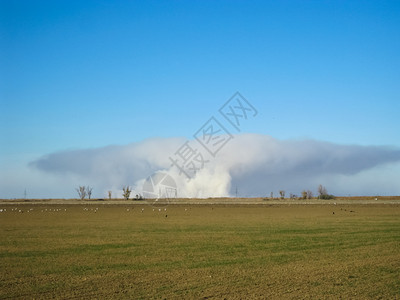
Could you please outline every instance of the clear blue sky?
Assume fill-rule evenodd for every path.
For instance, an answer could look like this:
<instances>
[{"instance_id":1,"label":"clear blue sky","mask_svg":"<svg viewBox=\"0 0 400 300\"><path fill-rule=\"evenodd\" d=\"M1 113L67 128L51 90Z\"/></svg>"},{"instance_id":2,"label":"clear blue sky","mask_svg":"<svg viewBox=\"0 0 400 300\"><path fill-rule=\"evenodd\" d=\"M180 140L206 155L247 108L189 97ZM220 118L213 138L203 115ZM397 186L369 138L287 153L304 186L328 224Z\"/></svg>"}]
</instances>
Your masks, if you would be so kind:
<instances>
[{"instance_id":1,"label":"clear blue sky","mask_svg":"<svg viewBox=\"0 0 400 300\"><path fill-rule=\"evenodd\" d=\"M267 134L279 139L304 137L346 144L400 146L400 1L24 1L2 0L0 4L0 162L5 170L39 156L59 150L98 147L113 144L126 144L152 137L191 136L235 91L240 91L259 111L257 118L246 124L245 132Z\"/></svg>"}]
</instances>

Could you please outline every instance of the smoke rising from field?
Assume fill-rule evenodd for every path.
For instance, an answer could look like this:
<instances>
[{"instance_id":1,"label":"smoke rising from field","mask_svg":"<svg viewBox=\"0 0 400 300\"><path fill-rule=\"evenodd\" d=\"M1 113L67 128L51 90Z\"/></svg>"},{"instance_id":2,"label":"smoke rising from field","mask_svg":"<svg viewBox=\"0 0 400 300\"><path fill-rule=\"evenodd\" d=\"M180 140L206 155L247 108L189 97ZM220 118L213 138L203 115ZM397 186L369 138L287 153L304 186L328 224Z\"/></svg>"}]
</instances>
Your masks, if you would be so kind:
<instances>
[{"instance_id":1,"label":"smoke rising from field","mask_svg":"<svg viewBox=\"0 0 400 300\"><path fill-rule=\"evenodd\" d=\"M234 137L214 158L202 151L207 162L204 168L197 172L196 176L189 180L173 165L169 159L186 140L182 138L155 138L123 146L109 146L100 148L76 150L53 153L31 162L30 166L50 174L73 177L76 182L91 182L99 190L106 191L110 189L117 190L128 184L134 187L136 191L140 192L145 179L156 171L167 171L176 181L178 188L178 197L217 197L234 195L237 187L240 196L267 196L272 190L276 193L280 188L298 195L303 188L315 190L319 182L327 186L328 192L338 194L377 194L383 188L392 193L400 193L396 183L387 179L387 172L393 172L393 166L398 167L400 160L400 149L381 146L342 145L314 140L279 140L266 135L252 134L241 134ZM198 145L200 151L202 146Z\"/></svg>"}]
</instances>

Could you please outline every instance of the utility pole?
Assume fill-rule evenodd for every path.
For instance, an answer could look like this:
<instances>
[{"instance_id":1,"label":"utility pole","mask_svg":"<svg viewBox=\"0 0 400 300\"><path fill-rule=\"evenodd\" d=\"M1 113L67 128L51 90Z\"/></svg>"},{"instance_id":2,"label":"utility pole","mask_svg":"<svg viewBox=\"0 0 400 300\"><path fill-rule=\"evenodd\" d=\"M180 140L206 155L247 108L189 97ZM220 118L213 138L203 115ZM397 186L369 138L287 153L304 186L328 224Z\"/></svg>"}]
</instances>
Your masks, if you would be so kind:
<instances>
[{"instance_id":1,"label":"utility pole","mask_svg":"<svg viewBox=\"0 0 400 300\"><path fill-rule=\"evenodd\" d=\"M24 198L26 201L27 191L26 193L26 189L25 187L24 194Z\"/></svg>"},{"instance_id":2,"label":"utility pole","mask_svg":"<svg viewBox=\"0 0 400 300\"><path fill-rule=\"evenodd\" d=\"M236 199L238 196L238 189L236 185L235 195L236 193Z\"/></svg>"}]
</instances>

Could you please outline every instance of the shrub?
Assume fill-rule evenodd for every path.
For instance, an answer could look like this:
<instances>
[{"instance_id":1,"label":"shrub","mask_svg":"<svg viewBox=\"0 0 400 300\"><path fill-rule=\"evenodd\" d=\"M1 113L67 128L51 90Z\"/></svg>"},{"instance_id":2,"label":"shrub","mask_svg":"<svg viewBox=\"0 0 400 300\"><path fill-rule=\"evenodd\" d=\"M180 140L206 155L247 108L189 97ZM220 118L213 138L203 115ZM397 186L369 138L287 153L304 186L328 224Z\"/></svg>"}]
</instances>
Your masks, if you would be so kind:
<instances>
[{"instance_id":1,"label":"shrub","mask_svg":"<svg viewBox=\"0 0 400 300\"><path fill-rule=\"evenodd\" d=\"M319 198L320 199L326 200L335 199L335 196L333 195L327 194L323 194L325 195L320 195Z\"/></svg>"},{"instance_id":2,"label":"shrub","mask_svg":"<svg viewBox=\"0 0 400 300\"><path fill-rule=\"evenodd\" d=\"M128 200L130 196L132 190L129 186L125 186L124 188L123 186L123 196L125 200Z\"/></svg>"}]
</instances>

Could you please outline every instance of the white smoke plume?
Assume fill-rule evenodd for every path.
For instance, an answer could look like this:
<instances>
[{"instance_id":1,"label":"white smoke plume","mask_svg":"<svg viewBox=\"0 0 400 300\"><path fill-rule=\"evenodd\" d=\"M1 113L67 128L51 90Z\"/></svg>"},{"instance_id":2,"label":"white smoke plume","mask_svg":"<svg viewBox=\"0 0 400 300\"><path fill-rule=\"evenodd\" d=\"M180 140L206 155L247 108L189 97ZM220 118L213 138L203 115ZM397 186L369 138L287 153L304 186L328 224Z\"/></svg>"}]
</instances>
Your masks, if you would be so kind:
<instances>
[{"instance_id":1,"label":"white smoke plume","mask_svg":"<svg viewBox=\"0 0 400 300\"><path fill-rule=\"evenodd\" d=\"M342 145L313 140L279 140L266 135L252 134L237 135L218 152L215 158L211 156L195 141L191 141L208 161L200 171L189 181L175 166L171 166L170 158L186 140L182 138L155 138L123 146L111 146L100 148L68 151L53 153L31 162L30 166L50 174L74 177L75 182L91 182L97 190L104 194L106 190L120 190L123 185L133 185L136 192L140 193L145 179L156 171L169 172L177 184L179 197L212 197L233 196L237 188L239 196L265 196L282 189L298 195L304 189L315 190L320 183L325 185L330 193L339 195L356 194L364 195L390 193L399 195L400 189L396 179L399 175L400 149L381 146Z\"/></svg>"}]
</instances>

